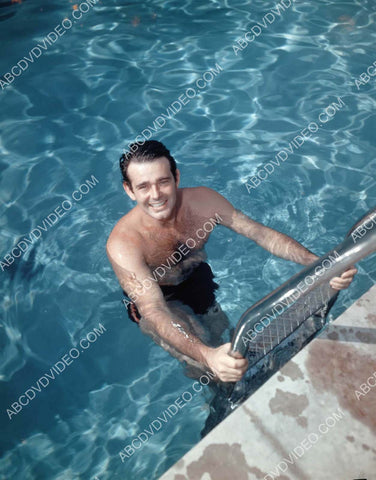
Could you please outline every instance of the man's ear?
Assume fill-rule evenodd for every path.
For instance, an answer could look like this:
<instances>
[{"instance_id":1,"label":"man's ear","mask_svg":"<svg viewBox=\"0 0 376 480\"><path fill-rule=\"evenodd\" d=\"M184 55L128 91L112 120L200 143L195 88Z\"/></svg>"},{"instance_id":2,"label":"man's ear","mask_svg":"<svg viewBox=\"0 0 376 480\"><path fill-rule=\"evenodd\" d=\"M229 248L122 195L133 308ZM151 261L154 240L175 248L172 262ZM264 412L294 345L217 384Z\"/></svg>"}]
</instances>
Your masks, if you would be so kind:
<instances>
[{"instance_id":1,"label":"man's ear","mask_svg":"<svg viewBox=\"0 0 376 480\"><path fill-rule=\"evenodd\" d=\"M176 170L176 187L178 187L180 182L180 172L177 168Z\"/></svg>"},{"instance_id":2,"label":"man's ear","mask_svg":"<svg viewBox=\"0 0 376 480\"><path fill-rule=\"evenodd\" d=\"M123 183L123 187L128 196L134 201L136 201L136 198L130 186L127 182L124 181Z\"/></svg>"}]
</instances>

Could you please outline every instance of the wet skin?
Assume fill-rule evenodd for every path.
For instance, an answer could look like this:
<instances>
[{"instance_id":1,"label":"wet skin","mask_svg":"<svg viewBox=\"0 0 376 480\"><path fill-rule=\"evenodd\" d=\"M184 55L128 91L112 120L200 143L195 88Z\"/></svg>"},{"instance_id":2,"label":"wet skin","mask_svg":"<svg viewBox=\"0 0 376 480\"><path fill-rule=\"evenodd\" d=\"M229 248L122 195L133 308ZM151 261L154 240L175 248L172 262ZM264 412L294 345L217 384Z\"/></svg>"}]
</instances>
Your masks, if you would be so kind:
<instances>
[{"instance_id":1,"label":"wet skin","mask_svg":"<svg viewBox=\"0 0 376 480\"><path fill-rule=\"evenodd\" d=\"M131 187L124 183L124 189L131 199L137 202L136 206L118 221L110 235L107 244L107 254L121 286L131 298L134 292L142 292L134 298L146 329L153 333L153 337L162 339L162 343L185 355L204 368L209 367L222 382L238 381L246 371L248 363L245 358L234 358L229 355L230 342L214 349L205 344L195 334L186 318L178 312L170 310L158 284L173 285L181 283L191 272L193 267L206 259L204 247L211 233L200 231L201 240L196 233L207 222L219 215L221 219L221 224L252 240L275 255L306 266L319 258L290 237L254 221L232 206L222 195L206 187L178 188L180 175L178 169L176 183L171 172L168 160L162 157L156 161L140 163L131 162L128 168L128 176L131 182ZM142 282L148 277L152 277L152 271L157 267L166 263L166 259L177 250L178 246L186 242L191 237L198 243L178 264L174 266L157 282L149 282L150 288L142 288ZM357 269L351 268L331 281L331 285L337 289L348 288Z\"/></svg>"}]
</instances>

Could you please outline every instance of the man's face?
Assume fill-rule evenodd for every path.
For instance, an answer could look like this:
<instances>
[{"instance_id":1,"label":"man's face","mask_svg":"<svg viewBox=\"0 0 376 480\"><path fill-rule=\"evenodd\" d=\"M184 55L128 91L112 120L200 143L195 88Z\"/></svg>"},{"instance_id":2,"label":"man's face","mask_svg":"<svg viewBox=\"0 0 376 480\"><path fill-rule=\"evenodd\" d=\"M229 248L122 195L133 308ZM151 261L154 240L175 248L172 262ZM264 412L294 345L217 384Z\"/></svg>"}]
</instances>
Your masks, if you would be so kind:
<instances>
[{"instance_id":1,"label":"man's face","mask_svg":"<svg viewBox=\"0 0 376 480\"><path fill-rule=\"evenodd\" d=\"M133 191L124 183L125 190L132 200L137 201L138 206L148 215L158 220L166 220L170 218L176 203L177 189L179 182L179 172L177 169L177 182L173 177L168 159L165 156L151 162L140 163L130 162L127 172Z\"/></svg>"}]
</instances>

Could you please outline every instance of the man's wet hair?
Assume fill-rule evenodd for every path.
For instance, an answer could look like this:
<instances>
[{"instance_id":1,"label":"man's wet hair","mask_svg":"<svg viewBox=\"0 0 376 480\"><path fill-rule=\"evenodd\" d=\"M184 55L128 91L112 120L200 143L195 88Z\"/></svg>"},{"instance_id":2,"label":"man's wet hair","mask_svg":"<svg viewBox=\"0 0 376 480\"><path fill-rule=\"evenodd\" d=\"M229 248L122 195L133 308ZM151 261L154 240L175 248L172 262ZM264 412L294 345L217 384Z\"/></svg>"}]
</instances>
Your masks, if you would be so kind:
<instances>
[{"instance_id":1,"label":"man's wet hair","mask_svg":"<svg viewBox=\"0 0 376 480\"><path fill-rule=\"evenodd\" d=\"M132 188L127 172L130 162L144 163L145 162L151 162L165 156L170 164L170 170L176 182L176 170L177 168L175 160L171 155L169 150L161 142L154 140L149 140L142 144L134 143L129 146L130 151L126 153L123 153L119 160L120 168L123 180L125 182Z\"/></svg>"}]
</instances>

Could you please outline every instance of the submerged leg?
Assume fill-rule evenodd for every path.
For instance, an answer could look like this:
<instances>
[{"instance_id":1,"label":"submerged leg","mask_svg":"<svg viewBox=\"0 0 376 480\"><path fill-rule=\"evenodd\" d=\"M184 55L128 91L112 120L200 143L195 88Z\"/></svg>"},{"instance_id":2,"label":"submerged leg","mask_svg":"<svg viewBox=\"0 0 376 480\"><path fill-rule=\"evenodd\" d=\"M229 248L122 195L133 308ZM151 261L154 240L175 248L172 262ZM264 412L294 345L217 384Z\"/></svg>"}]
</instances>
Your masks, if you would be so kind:
<instances>
[{"instance_id":1,"label":"submerged leg","mask_svg":"<svg viewBox=\"0 0 376 480\"><path fill-rule=\"evenodd\" d=\"M153 341L164 349L181 362L186 364L185 374L190 378L194 378L197 379L208 371L208 367L201 363L184 354L160 337L142 316L139 324L141 331L151 337ZM178 301L168 301L167 304L173 316L179 320L179 324L187 333L191 333L198 337L201 341L209 346L210 334L195 315L189 306L185 305Z\"/></svg>"},{"instance_id":2,"label":"submerged leg","mask_svg":"<svg viewBox=\"0 0 376 480\"><path fill-rule=\"evenodd\" d=\"M228 317L221 307L219 303L215 302L211 308L204 314L200 315L200 322L210 334L209 345L213 347L217 347L223 344L231 341L235 328L233 327L230 328L230 322Z\"/></svg>"}]
</instances>

